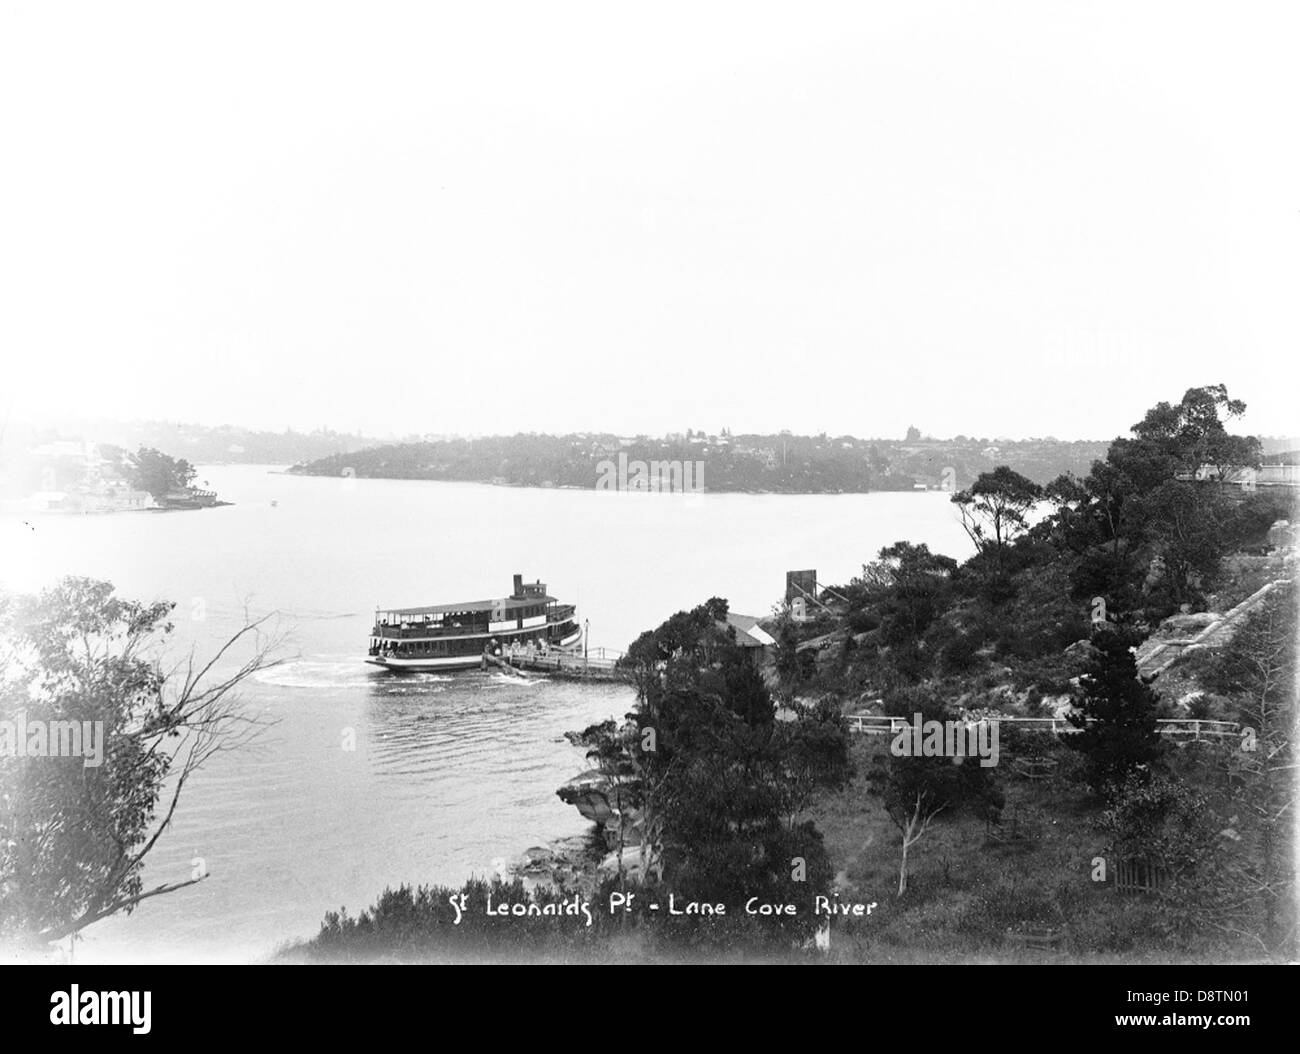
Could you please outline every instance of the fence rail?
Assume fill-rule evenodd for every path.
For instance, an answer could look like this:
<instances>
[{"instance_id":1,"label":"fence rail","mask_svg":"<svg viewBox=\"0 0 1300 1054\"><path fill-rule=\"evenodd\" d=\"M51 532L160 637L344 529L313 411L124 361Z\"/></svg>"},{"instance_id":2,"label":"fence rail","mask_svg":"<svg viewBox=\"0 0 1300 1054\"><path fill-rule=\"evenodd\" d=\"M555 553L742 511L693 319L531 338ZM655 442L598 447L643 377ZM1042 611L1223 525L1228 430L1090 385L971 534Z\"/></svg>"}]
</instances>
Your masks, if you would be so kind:
<instances>
[{"instance_id":1,"label":"fence rail","mask_svg":"<svg viewBox=\"0 0 1300 1054\"><path fill-rule=\"evenodd\" d=\"M1175 718L1157 720L1157 732L1162 735L1188 736L1194 739L1211 738L1240 738L1242 728L1237 722L1203 719ZM893 735L912 727L912 721L906 717L865 714L854 714L847 717L851 732L870 735ZM1047 732L1057 735L1078 733L1083 730L1063 718L1029 717L1002 717L991 720L1028 731Z\"/></svg>"}]
</instances>

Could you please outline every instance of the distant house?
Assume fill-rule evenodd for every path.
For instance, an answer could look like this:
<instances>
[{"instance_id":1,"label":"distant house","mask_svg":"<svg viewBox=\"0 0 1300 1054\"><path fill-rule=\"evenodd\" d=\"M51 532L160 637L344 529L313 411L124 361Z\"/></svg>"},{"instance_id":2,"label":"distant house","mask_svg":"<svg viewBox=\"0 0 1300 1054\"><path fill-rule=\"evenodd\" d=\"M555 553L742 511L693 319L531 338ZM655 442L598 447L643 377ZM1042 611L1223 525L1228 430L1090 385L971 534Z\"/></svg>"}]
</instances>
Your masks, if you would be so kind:
<instances>
[{"instance_id":1,"label":"distant house","mask_svg":"<svg viewBox=\"0 0 1300 1054\"><path fill-rule=\"evenodd\" d=\"M28 500L33 511L54 511L63 510L69 507L69 496L66 492L48 490L35 492Z\"/></svg>"},{"instance_id":2,"label":"distant house","mask_svg":"<svg viewBox=\"0 0 1300 1054\"><path fill-rule=\"evenodd\" d=\"M159 506L165 509L195 509L209 507L218 504L215 492L192 487L172 490L161 497L158 502Z\"/></svg>"},{"instance_id":3,"label":"distant house","mask_svg":"<svg viewBox=\"0 0 1300 1054\"><path fill-rule=\"evenodd\" d=\"M1196 471L1194 478L1201 481L1215 481L1228 485L1250 488L1257 486L1300 486L1300 464L1266 463L1257 468L1250 467L1230 469L1226 472L1222 472L1215 466L1204 464ZM1183 480L1192 478L1191 472L1181 472L1176 475Z\"/></svg>"},{"instance_id":4,"label":"distant house","mask_svg":"<svg viewBox=\"0 0 1300 1054\"><path fill-rule=\"evenodd\" d=\"M759 625L760 618L729 612L724 623L719 620L718 625L734 629L737 645L748 652L752 663L759 664L769 655L768 649L776 645L776 640Z\"/></svg>"}]
</instances>

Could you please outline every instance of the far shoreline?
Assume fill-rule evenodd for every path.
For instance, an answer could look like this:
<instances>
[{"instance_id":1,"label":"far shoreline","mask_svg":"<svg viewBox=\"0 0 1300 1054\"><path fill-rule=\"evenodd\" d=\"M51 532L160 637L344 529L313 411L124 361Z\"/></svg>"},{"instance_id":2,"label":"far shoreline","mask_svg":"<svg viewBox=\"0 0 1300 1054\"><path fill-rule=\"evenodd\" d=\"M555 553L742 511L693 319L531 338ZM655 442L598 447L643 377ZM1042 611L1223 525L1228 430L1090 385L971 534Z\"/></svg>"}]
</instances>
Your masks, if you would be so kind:
<instances>
[{"instance_id":1,"label":"far shoreline","mask_svg":"<svg viewBox=\"0 0 1300 1054\"><path fill-rule=\"evenodd\" d=\"M434 479L406 476L350 476L296 471L292 467L283 469L268 469L266 473L300 478L339 479L398 482L473 485L521 490L568 491L572 492L657 494L680 497L694 497L712 495L738 495L808 497L817 496L838 497L877 494L939 494L952 493L939 487L890 488L861 490L781 490L726 488L701 488L689 491L624 488L606 491L596 486L582 486L571 484L540 484L507 482L488 480Z\"/></svg>"}]
</instances>

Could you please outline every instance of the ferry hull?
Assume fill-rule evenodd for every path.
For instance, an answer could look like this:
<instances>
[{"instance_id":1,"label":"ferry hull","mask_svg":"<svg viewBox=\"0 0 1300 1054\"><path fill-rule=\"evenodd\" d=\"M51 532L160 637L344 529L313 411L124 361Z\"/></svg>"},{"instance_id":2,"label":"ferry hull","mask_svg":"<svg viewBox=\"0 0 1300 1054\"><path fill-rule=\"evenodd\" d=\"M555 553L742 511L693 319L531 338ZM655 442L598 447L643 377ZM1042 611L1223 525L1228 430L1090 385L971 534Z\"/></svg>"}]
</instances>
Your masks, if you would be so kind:
<instances>
[{"instance_id":1,"label":"ferry hull","mask_svg":"<svg viewBox=\"0 0 1300 1054\"><path fill-rule=\"evenodd\" d=\"M365 662L393 672L441 672L472 669L481 666L481 659L469 656L458 657L405 659L396 657L368 657Z\"/></svg>"},{"instance_id":2,"label":"ferry hull","mask_svg":"<svg viewBox=\"0 0 1300 1054\"><path fill-rule=\"evenodd\" d=\"M482 664L482 653L475 655L466 655L442 657L425 656L415 657L406 657L386 655L368 657L365 662L393 672L451 672L461 670L479 669ZM579 642L582 635L579 629L552 647L567 648Z\"/></svg>"}]
</instances>

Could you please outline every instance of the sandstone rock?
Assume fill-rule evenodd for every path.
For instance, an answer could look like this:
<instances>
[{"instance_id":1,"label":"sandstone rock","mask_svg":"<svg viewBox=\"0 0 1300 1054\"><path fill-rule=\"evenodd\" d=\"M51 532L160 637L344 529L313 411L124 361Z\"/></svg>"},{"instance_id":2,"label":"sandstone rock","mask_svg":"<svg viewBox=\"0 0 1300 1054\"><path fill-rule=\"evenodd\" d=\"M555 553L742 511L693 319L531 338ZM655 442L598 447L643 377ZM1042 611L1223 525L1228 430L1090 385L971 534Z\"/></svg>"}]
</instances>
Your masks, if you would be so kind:
<instances>
[{"instance_id":1,"label":"sandstone rock","mask_svg":"<svg viewBox=\"0 0 1300 1054\"><path fill-rule=\"evenodd\" d=\"M626 847L622 852L622 868L625 876L631 883L639 883L642 879L642 864L640 847ZM607 855L599 864L598 870L602 876L617 876L619 869L620 854L617 850Z\"/></svg>"},{"instance_id":2,"label":"sandstone rock","mask_svg":"<svg viewBox=\"0 0 1300 1054\"><path fill-rule=\"evenodd\" d=\"M553 868L556 862L556 855L551 849L544 847L531 847L522 854L515 866L515 870L520 874L531 875L548 872Z\"/></svg>"},{"instance_id":3,"label":"sandstone rock","mask_svg":"<svg viewBox=\"0 0 1300 1054\"><path fill-rule=\"evenodd\" d=\"M1083 661L1093 659L1101 653L1089 640L1083 639L1075 642L1064 649L1064 654L1069 657Z\"/></svg>"},{"instance_id":4,"label":"sandstone rock","mask_svg":"<svg viewBox=\"0 0 1300 1054\"><path fill-rule=\"evenodd\" d=\"M598 770L593 769L583 772L569 780L556 790L556 794L567 804L576 804L578 799L589 795L593 792L604 793L608 791L610 782L608 778Z\"/></svg>"},{"instance_id":5,"label":"sandstone rock","mask_svg":"<svg viewBox=\"0 0 1300 1054\"><path fill-rule=\"evenodd\" d=\"M1199 612L1201 613L1181 614L1173 615L1163 621L1156 631L1159 636L1166 637L1190 637L1215 624L1221 620L1222 616L1212 612Z\"/></svg>"}]
</instances>

